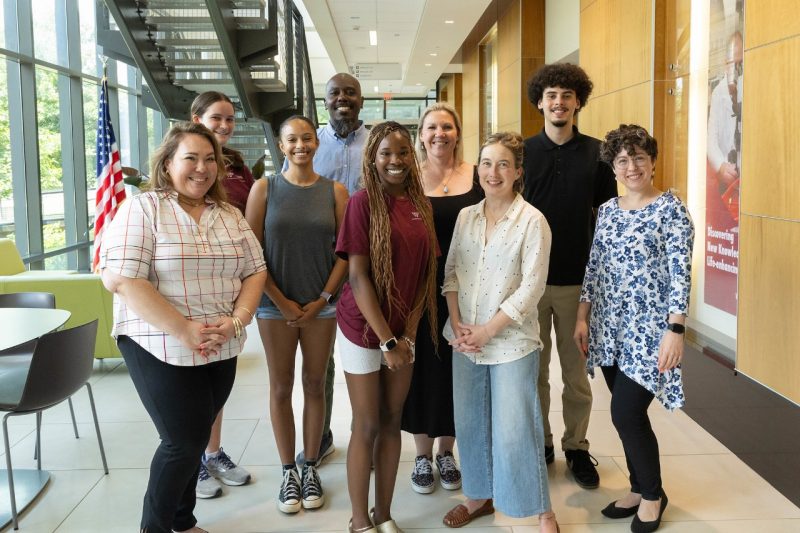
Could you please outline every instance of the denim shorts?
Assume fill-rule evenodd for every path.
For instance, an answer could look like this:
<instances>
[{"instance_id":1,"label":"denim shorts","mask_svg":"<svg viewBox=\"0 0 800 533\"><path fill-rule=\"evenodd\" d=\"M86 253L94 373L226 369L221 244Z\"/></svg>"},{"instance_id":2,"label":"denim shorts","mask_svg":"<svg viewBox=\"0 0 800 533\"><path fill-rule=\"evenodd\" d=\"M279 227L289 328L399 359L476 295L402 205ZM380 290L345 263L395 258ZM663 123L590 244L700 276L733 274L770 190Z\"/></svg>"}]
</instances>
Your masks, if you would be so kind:
<instances>
[{"instance_id":1,"label":"denim shorts","mask_svg":"<svg viewBox=\"0 0 800 533\"><path fill-rule=\"evenodd\" d=\"M260 319L275 320L286 320L280 311L266 295L263 295L256 311L256 318ZM329 303L317 314L316 318L321 319L326 319L335 318L336 314L336 303Z\"/></svg>"}]
</instances>

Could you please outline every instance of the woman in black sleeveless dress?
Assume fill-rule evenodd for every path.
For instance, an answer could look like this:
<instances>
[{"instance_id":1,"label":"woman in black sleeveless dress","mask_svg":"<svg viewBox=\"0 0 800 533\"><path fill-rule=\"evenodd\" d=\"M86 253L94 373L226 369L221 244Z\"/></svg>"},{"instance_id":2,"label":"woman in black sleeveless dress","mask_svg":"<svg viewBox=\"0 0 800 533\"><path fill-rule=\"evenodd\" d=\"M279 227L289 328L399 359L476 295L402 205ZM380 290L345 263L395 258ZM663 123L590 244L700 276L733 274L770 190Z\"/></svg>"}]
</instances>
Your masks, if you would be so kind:
<instances>
[{"instance_id":1,"label":"woman in black sleeveless dress","mask_svg":"<svg viewBox=\"0 0 800 533\"><path fill-rule=\"evenodd\" d=\"M435 350L428 329L427 318L423 317L419 322L413 378L403 412L402 429L414 435L416 448L415 466L411 476L412 490L422 494L432 493L435 487L434 463L438 471L442 487L449 490L461 488L461 475L452 452L455 440L452 387L452 349L439 330L438 356ZM483 195L474 177L474 167L463 161L461 141L461 123L457 112L447 103L435 103L426 109L420 119L416 145L425 192L432 204L435 227L441 253L437 269L437 286L441 287L444 276L444 266L457 217L462 208L478 203ZM448 317L446 301L443 296L438 294L438 324L444 324ZM436 440L437 452L434 462L433 449Z\"/></svg>"}]
</instances>

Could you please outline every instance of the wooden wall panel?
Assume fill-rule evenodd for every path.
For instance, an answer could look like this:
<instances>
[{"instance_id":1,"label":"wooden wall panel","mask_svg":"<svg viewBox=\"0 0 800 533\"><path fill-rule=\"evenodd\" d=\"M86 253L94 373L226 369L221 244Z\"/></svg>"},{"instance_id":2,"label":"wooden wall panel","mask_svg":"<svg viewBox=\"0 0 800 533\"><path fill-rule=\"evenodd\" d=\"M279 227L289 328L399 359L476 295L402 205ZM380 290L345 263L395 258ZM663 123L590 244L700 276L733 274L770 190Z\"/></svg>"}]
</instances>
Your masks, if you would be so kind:
<instances>
[{"instance_id":1,"label":"wooden wall panel","mask_svg":"<svg viewBox=\"0 0 800 533\"><path fill-rule=\"evenodd\" d=\"M510 66L498 72L498 131L513 131L518 132L521 130L522 102L520 96L520 88L523 84L521 77L521 63L519 60L509 65Z\"/></svg>"},{"instance_id":2,"label":"wooden wall panel","mask_svg":"<svg viewBox=\"0 0 800 533\"><path fill-rule=\"evenodd\" d=\"M800 220L800 180L797 173L800 168L800 152L797 141L797 133L800 126L800 110L797 105L797 96L800 85L800 36L745 52L744 97L743 101L742 170L741 209L744 213ZM763 100L769 94L768 101Z\"/></svg>"},{"instance_id":3,"label":"wooden wall panel","mask_svg":"<svg viewBox=\"0 0 800 533\"><path fill-rule=\"evenodd\" d=\"M800 403L800 338L797 334L797 325L800 321L800 270L790 256L796 257L800 246L800 223L743 215L740 220L741 242L748 244L740 255L739 268L739 302L737 367L744 373L771 388L795 402Z\"/></svg>"},{"instance_id":4,"label":"wooden wall panel","mask_svg":"<svg viewBox=\"0 0 800 533\"><path fill-rule=\"evenodd\" d=\"M468 161L476 161L480 142L479 135L479 111L480 107L479 86L479 65L478 42L474 41L474 46L468 48L465 46L463 53L462 94L462 115L464 158Z\"/></svg>"},{"instance_id":5,"label":"wooden wall panel","mask_svg":"<svg viewBox=\"0 0 800 533\"><path fill-rule=\"evenodd\" d=\"M689 77L688 75L673 81L658 81L654 83L654 94L663 96L663 119L662 128L654 127L654 131L661 131L657 136L659 151L659 164L656 171L655 182L656 186L663 190L672 188L678 191L678 195L684 202L688 201L688 132ZM658 118L658 114L654 114L654 119Z\"/></svg>"},{"instance_id":6,"label":"wooden wall panel","mask_svg":"<svg viewBox=\"0 0 800 533\"><path fill-rule=\"evenodd\" d=\"M800 16L798 16L798 4L796 0L752 0L747 2L745 12L745 48L749 49L773 42L792 36L800 34Z\"/></svg>"},{"instance_id":7,"label":"wooden wall panel","mask_svg":"<svg viewBox=\"0 0 800 533\"><path fill-rule=\"evenodd\" d=\"M638 0L598 0L581 12L580 55L580 63L592 79L595 93L602 95L652 79L653 63L653 16L651 3Z\"/></svg>"},{"instance_id":8,"label":"wooden wall panel","mask_svg":"<svg viewBox=\"0 0 800 533\"><path fill-rule=\"evenodd\" d=\"M608 131L617 127L622 123L637 123L649 129L651 100L652 96L652 83L647 82L608 94L599 96L595 96L590 99L586 108L579 113L579 127L582 133L602 139Z\"/></svg>"}]
</instances>

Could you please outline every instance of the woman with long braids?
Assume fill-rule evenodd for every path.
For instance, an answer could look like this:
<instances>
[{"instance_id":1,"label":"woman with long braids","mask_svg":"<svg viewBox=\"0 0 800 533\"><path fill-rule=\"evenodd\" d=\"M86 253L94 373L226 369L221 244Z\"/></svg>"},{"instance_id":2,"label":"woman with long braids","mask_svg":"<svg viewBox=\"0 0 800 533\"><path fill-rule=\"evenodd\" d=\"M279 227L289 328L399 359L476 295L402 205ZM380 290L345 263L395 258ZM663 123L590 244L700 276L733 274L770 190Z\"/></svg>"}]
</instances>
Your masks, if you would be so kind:
<instances>
[{"instance_id":1,"label":"woman with long braids","mask_svg":"<svg viewBox=\"0 0 800 533\"><path fill-rule=\"evenodd\" d=\"M438 250L430 203L424 193L410 135L407 129L395 122L383 122L371 130L364 152L362 170L365 188L352 196L348 204L336 249L337 255L349 261L349 276L337 307L337 339L353 413L353 428L347 456L348 487L352 510L349 532L394 533L400 531L391 516L391 506L401 447L400 425L403 407L413 372L415 338L420 317L427 309L434 345L437 341L436 306L436 257ZM370 468L374 458L375 475L375 507L368 513Z\"/></svg>"}]
</instances>

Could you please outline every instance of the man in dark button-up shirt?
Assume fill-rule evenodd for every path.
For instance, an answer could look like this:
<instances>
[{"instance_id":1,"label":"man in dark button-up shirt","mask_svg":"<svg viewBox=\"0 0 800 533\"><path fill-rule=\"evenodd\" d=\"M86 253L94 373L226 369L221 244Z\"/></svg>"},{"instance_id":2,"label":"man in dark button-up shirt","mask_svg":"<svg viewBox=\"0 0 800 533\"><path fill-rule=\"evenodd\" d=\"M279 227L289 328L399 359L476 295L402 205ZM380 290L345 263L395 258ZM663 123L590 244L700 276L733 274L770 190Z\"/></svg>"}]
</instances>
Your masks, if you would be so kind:
<instances>
[{"instance_id":1,"label":"man in dark button-up shirt","mask_svg":"<svg viewBox=\"0 0 800 533\"><path fill-rule=\"evenodd\" d=\"M550 402L549 367L552 344L550 338L551 327L555 324L557 347L562 370L563 388L562 396L565 431L561 441L568 465L577 483L584 488L599 487L599 476L588 452L589 443L586 437L592 403L592 396L583 357L572 339L575 326L579 296L591 245L595 209L607 200L617 195L614 175L610 167L598 160L599 140L580 133L574 125L574 117L586 103L592 90L592 82L579 66L568 64L544 65L528 82L528 98L544 116L544 129L537 135L526 140L524 158L525 182L523 197L545 215L552 232L552 243L546 291L538 304L540 333L544 346L541 353L538 385L545 430L545 458L548 464L554 460L553 438L548 417Z\"/></svg>"}]
</instances>

